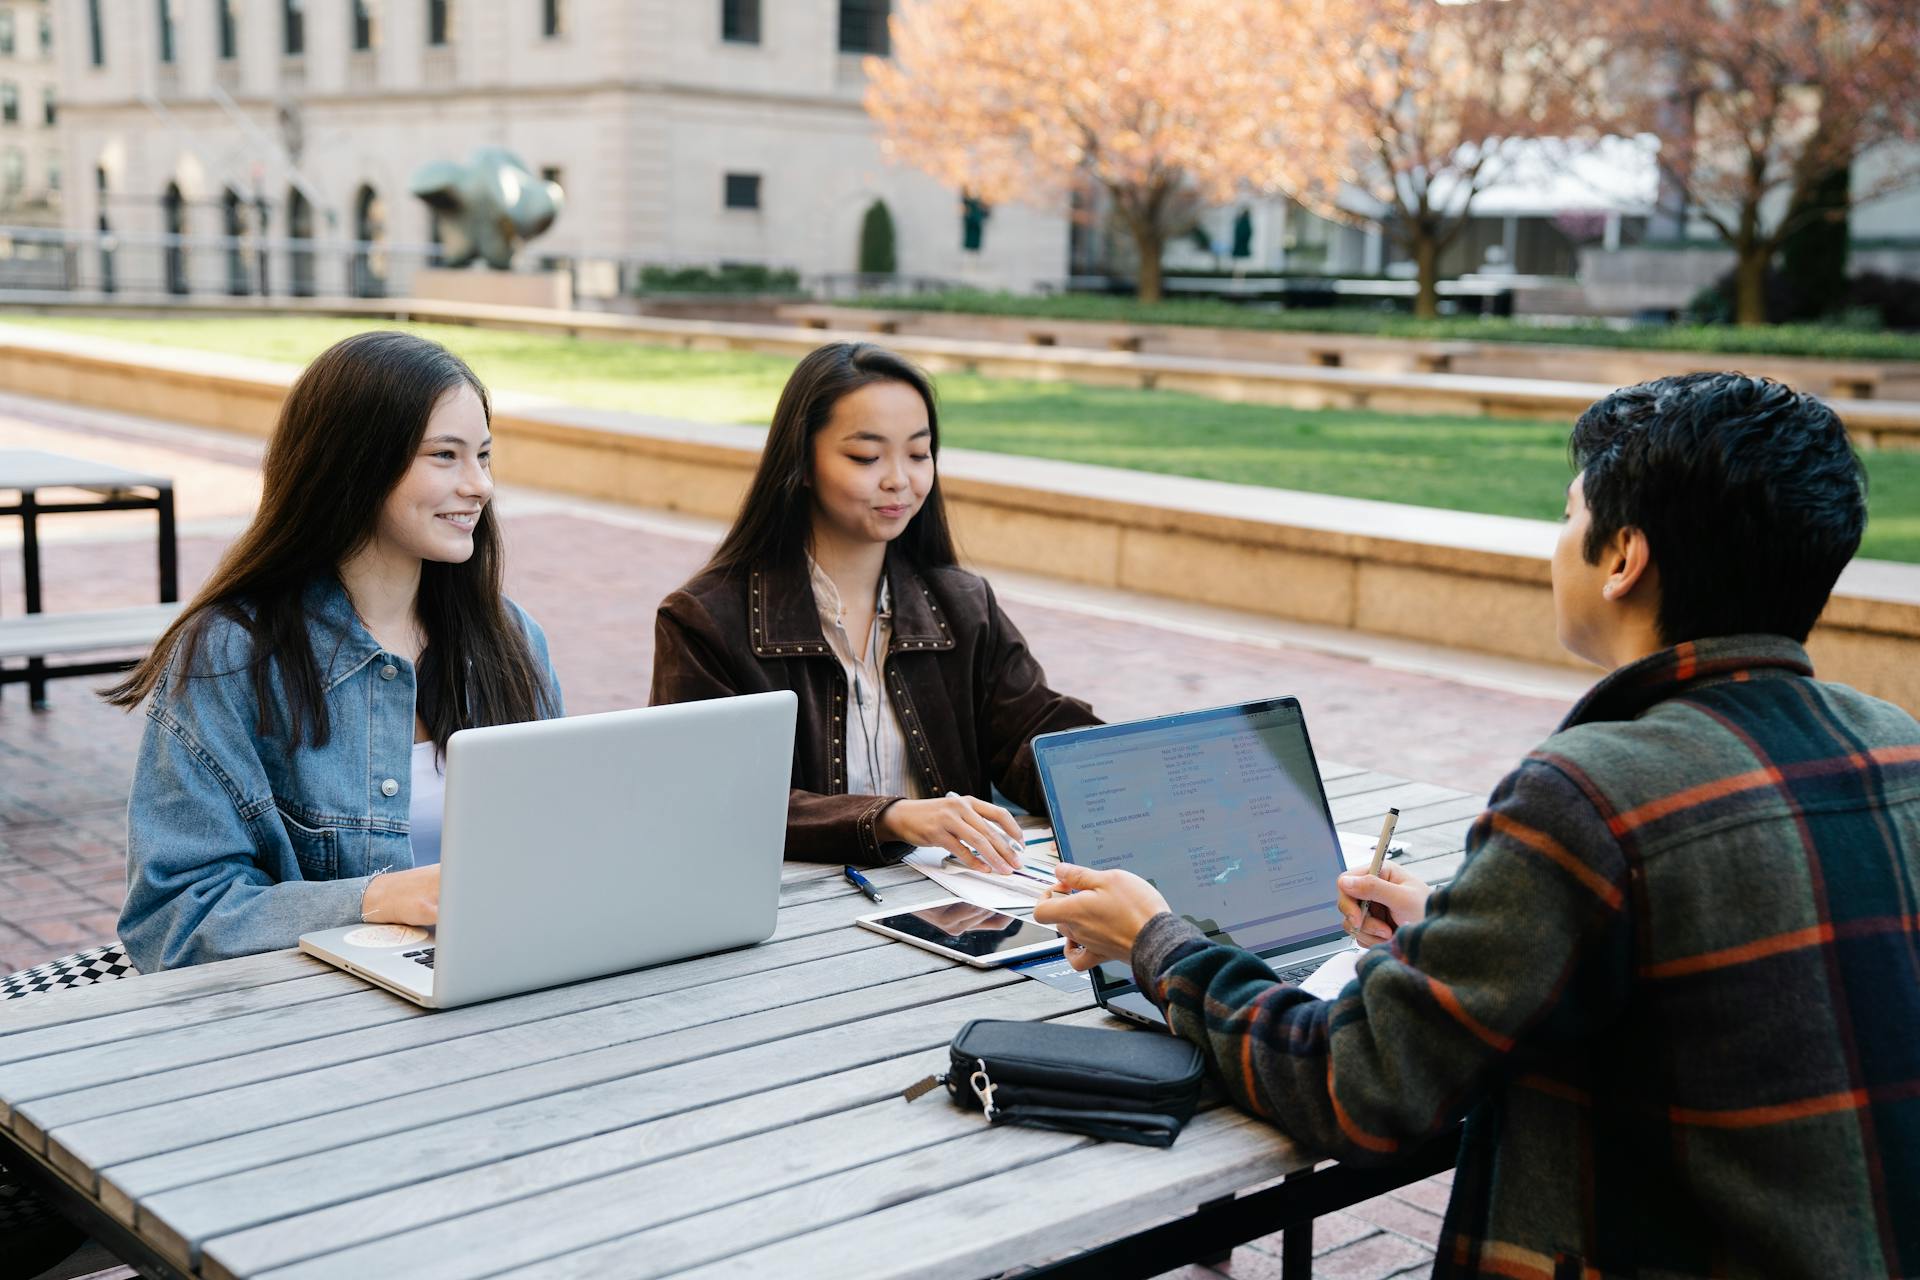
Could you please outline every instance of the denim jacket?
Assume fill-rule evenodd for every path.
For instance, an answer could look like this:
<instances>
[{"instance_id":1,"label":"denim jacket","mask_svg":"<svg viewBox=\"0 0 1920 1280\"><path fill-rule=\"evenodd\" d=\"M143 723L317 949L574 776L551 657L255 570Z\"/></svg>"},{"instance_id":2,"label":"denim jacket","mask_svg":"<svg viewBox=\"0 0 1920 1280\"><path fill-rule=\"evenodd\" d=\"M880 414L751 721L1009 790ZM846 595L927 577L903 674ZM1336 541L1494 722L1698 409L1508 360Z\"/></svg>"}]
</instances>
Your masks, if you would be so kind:
<instances>
[{"instance_id":1,"label":"denim jacket","mask_svg":"<svg viewBox=\"0 0 1920 1280\"><path fill-rule=\"evenodd\" d=\"M341 584L329 578L309 586L305 599L308 630L329 716L330 738L322 748L290 743L284 701L263 737L250 665L255 647L244 626L214 614L202 629L189 691L171 664L151 696L127 811L129 888L117 931L137 969L149 972L292 946L306 932L358 922L364 889L376 873L413 866L409 832L411 760L415 718L415 666L385 651L360 622ZM549 714L561 714L560 694L541 628L511 601L508 609L524 628L548 694Z\"/></svg>"}]
</instances>

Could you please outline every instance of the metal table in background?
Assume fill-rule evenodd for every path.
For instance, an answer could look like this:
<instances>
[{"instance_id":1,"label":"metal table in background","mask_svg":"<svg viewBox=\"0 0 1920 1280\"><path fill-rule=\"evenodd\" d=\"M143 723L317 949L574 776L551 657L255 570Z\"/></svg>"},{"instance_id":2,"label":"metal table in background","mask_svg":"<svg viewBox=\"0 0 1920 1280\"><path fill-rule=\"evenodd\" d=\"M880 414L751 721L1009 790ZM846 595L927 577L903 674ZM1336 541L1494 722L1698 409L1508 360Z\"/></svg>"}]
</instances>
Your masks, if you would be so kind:
<instances>
[{"instance_id":1,"label":"metal table in background","mask_svg":"<svg viewBox=\"0 0 1920 1280\"><path fill-rule=\"evenodd\" d=\"M42 516L106 511L153 510L157 513L159 599L164 604L178 601L177 537L172 478L38 450L0 450L0 493L13 492L18 496L11 505L0 505L0 515L21 518L25 613L42 613L42 573L40 561L39 522ZM23 680L28 684L30 700L35 709L45 708L48 672L43 655L29 658L25 672L0 673L0 685ZM63 665L58 675L98 674L126 668L123 661ZM41 501L42 490L73 490L93 493L94 497L63 501Z\"/></svg>"},{"instance_id":2,"label":"metal table in background","mask_svg":"<svg viewBox=\"0 0 1920 1280\"><path fill-rule=\"evenodd\" d=\"M872 907L830 866L786 866L776 935L755 947L433 1014L292 950L16 1001L0 1012L0 1158L41 1187L111 1249L150 1276L277 1280L412 1272L445 1277L814 1277L983 1276L1037 1261L1044 1276L1115 1280L1154 1275L1284 1227L1285 1275L1307 1275L1313 1218L1451 1165L1444 1143L1386 1170L1324 1164L1266 1124L1218 1104L1204 1109L1168 1150L986 1123L937 1094L907 1104L899 1091L945 1066L948 1039L970 1017L1045 1019L1117 1027L1081 992L960 965L850 926ZM1338 825L1371 834L1389 805L1403 808L1404 865L1437 882L1457 868L1470 802L1458 792L1328 763L1327 788ZM891 908L944 896L910 868L872 874Z\"/></svg>"}]
</instances>

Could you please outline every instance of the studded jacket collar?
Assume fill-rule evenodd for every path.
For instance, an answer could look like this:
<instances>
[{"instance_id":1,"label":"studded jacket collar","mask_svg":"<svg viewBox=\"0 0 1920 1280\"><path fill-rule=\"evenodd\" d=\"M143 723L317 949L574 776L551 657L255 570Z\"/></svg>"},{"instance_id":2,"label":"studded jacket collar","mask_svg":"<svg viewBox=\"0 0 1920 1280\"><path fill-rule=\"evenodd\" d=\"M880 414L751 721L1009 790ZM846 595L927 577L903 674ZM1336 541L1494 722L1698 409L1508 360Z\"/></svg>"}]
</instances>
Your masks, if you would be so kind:
<instances>
[{"instance_id":1,"label":"studded jacket collar","mask_svg":"<svg viewBox=\"0 0 1920 1280\"><path fill-rule=\"evenodd\" d=\"M656 704L791 688L800 698L786 851L788 858L880 864L904 855L905 846L883 848L874 827L887 806L904 797L848 795L845 760L849 692L844 670L823 635L804 559L792 565L762 565L734 574L702 573L663 601L657 616L651 701ZM994 787L1028 810L1044 811L1044 800L1028 743L1039 733L1098 722L1086 704L1052 691L1016 627L1002 613L986 580L955 567L920 569L891 553L886 568L893 607L892 633L881 666L922 794L937 796L951 790L986 798Z\"/></svg>"},{"instance_id":2,"label":"studded jacket collar","mask_svg":"<svg viewBox=\"0 0 1920 1280\"><path fill-rule=\"evenodd\" d=\"M800 566L750 570L749 583L753 651L757 657L833 656L820 627L817 606L804 562ZM926 579L900 556L890 555L885 569L893 607L892 636L888 656L904 651L941 651L953 649L956 644Z\"/></svg>"}]
</instances>

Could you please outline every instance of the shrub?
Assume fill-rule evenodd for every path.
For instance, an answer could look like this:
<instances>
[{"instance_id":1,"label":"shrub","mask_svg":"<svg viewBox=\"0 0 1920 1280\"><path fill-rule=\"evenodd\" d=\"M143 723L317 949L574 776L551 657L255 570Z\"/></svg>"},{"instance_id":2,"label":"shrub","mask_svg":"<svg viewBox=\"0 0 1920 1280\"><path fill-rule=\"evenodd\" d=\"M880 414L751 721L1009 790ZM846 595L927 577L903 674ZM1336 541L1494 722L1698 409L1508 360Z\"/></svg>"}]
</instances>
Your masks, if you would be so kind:
<instances>
[{"instance_id":1,"label":"shrub","mask_svg":"<svg viewBox=\"0 0 1920 1280\"><path fill-rule=\"evenodd\" d=\"M876 199L867 210L862 223L859 250L859 270L862 274L889 275L896 272L895 231L890 212L884 201Z\"/></svg>"},{"instance_id":2,"label":"shrub","mask_svg":"<svg viewBox=\"0 0 1920 1280\"><path fill-rule=\"evenodd\" d=\"M799 273L790 269L773 269L760 264L730 263L714 267L678 267L642 266L634 292L638 294L663 293L759 293L797 294L799 290Z\"/></svg>"},{"instance_id":3,"label":"shrub","mask_svg":"<svg viewBox=\"0 0 1920 1280\"><path fill-rule=\"evenodd\" d=\"M1849 278L1839 299L1816 299L1807 297L1802 286L1782 270L1769 270L1764 283L1765 314L1770 325L1803 328L1854 331L1869 335L1880 329L1912 331L1920 328L1920 282L1867 272ZM1700 291L1689 304L1687 316L1697 324L1718 325L1732 322L1733 272L1728 272L1712 285ZM1828 317L1811 325L1794 325L1796 318L1817 315Z\"/></svg>"}]
</instances>

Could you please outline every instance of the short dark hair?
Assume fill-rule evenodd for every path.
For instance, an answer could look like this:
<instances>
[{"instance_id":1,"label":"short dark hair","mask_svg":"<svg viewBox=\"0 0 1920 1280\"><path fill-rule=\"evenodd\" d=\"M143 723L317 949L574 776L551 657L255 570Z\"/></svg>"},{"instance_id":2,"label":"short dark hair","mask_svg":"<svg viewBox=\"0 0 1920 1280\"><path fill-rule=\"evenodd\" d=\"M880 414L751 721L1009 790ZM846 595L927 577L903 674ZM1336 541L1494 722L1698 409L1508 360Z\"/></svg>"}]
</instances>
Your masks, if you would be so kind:
<instances>
[{"instance_id":1,"label":"short dark hair","mask_svg":"<svg viewBox=\"0 0 1920 1280\"><path fill-rule=\"evenodd\" d=\"M1651 380L1613 393L1587 409L1573 429L1569 450L1592 518L1583 551L1589 563L1597 563L1607 542L1623 527L1644 532L1660 579L1659 633L1667 645L1719 635L1769 633L1804 641L1825 606L1837 577L1859 546L1867 518L1866 477L1840 419L1827 404L1776 381L1734 373L1697 373Z\"/></svg>"}]
</instances>

